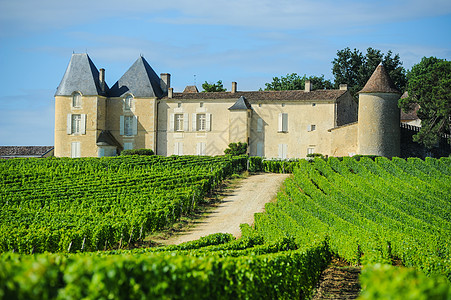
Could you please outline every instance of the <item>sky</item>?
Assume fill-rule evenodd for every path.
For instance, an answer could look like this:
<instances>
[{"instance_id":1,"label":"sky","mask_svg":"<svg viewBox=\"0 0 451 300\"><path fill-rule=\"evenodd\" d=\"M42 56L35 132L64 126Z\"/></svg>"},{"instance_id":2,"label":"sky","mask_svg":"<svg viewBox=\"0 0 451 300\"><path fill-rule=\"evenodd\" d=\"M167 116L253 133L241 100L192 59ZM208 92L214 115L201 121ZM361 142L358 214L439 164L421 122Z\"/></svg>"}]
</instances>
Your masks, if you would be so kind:
<instances>
[{"instance_id":1,"label":"sky","mask_svg":"<svg viewBox=\"0 0 451 300\"><path fill-rule=\"evenodd\" d=\"M399 54L405 68L409 69L426 55L451 60L451 0L382 0L378 1L356 0L218 0L175 0L165 1L143 0L79 0L75 1L53 0L0 0L0 145L54 145L54 94L62 78L73 53L87 53L97 68L105 68L107 85L111 86L122 76L141 54L157 73L171 73L171 85L175 92L182 92L185 86L196 84L199 89L205 81L212 83L222 80L225 88L231 91L231 81L237 81L239 90L248 91L262 88L275 77L291 74L324 76L333 81L332 62L338 51L347 47L365 52L370 47Z\"/></svg>"}]
</instances>

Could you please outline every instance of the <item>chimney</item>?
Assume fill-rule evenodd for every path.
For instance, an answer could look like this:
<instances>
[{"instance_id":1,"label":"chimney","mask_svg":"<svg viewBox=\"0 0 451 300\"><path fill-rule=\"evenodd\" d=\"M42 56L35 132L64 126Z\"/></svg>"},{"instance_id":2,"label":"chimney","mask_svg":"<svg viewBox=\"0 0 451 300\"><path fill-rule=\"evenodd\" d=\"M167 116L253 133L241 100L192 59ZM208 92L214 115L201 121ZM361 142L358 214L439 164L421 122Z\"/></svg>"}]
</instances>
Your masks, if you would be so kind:
<instances>
[{"instance_id":1,"label":"chimney","mask_svg":"<svg viewBox=\"0 0 451 300\"><path fill-rule=\"evenodd\" d=\"M339 87L340 90L348 90L347 85L348 84L340 84Z\"/></svg>"},{"instance_id":2,"label":"chimney","mask_svg":"<svg viewBox=\"0 0 451 300\"><path fill-rule=\"evenodd\" d=\"M160 82L161 89L162 89L164 93L168 92L168 91L170 87L170 79L171 75L168 73L161 73L160 76L161 77Z\"/></svg>"},{"instance_id":3,"label":"chimney","mask_svg":"<svg viewBox=\"0 0 451 300\"><path fill-rule=\"evenodd\" d=\"M173 98L173 88L169 88L168 91L168 98L171 99Z\"/></svg>"},{"instance_id":4,"label":"chimney","mask_svg":"<svg viewBox=\"0 0 451 300\"><path fill-rule=\"evenodd\" d=\"M232 82L232 88L231 93L236 93L237 91L237 82Z\"/></svg>"},{"instance_id":5,"label":"chimney","mask_svg":"<svg viewBox=\"0 0 451 300\"><path fill-rule=\"evenodd\" d=\"M310 80L306 80L305 83L305 92L310 92L312 89L312 85Z\"/></svg>"},{"instance_id":6,"label":"chimney","mask_svg":"<svg viewBox=\"0 0 451 300\"><path fill-rule=\"evenodd\" d=\"M105 70L106 69L103 68L99 69L99 79L101 91L104 93L105 91Z\"/></svg>"}]
</instances>

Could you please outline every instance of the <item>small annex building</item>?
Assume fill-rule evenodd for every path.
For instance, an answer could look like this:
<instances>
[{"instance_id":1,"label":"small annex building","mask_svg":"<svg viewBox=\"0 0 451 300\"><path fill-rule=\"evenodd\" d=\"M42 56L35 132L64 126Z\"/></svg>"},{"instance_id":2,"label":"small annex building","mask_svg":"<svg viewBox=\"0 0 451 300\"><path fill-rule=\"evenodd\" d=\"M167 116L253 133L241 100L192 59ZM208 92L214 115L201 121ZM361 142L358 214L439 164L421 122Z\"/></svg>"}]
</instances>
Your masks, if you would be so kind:
<instances>
[{"instance_id":1,"label":"small annex building","mask_svg":"<svg viewBox=\"0 0 451 300\"><path fill-rule=\"evenodd\" d=\"M400 112L396 104L400 94L394 87L383 66L379 65L365 87L360 93L360 106L356 105L345 84L334 90L314 90L310 82L306 82L305 90L283 91L239 91L234 81L230 92L199 92L195 86L187 86L183 92L174 92L170 85L171 75L167 73L157 74L143 57L139 57L124 75L110 88L105 81L105 69L98 70L87 54L73 54L62 80L55 94L55 157L92 157L115 156L125 149L147 148L154 150L157 155L222 155L230 142L247 142L249 155L270 158L302 158L313 152L331 156L345 156L357 154L370 154L388 156L399 155L399 140Z\"/></svg>"}]
</instances>

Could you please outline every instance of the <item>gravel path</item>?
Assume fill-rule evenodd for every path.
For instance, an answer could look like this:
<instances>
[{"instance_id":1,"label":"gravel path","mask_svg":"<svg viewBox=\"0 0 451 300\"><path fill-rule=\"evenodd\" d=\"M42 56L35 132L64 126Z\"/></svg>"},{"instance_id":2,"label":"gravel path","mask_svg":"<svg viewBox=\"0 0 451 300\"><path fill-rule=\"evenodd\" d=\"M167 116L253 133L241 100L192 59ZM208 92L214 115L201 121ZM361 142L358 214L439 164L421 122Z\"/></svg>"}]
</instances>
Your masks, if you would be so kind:
<instances>
[{"instance_id":1,"label":"gravel path","mask_svg":"<svg viewBox=\"0 0 451 300\"><path fill-rule=\"evenodd\" d=\"M206 218L199 222L195 227L191 228L185 233L181 235L175 236L165 241L164 244L177 244L198 239L201 237L214 233L230 233L237 237L241 234L239 226L243 223L253 224L255 212L263 212L265 203L270 202L276 195L282 183L290 174L280 174L264 173L262 174L252 175L246 178L242 179L238 188L233 191L227 196L221 202Z\"/></svg>"}]
</instances>

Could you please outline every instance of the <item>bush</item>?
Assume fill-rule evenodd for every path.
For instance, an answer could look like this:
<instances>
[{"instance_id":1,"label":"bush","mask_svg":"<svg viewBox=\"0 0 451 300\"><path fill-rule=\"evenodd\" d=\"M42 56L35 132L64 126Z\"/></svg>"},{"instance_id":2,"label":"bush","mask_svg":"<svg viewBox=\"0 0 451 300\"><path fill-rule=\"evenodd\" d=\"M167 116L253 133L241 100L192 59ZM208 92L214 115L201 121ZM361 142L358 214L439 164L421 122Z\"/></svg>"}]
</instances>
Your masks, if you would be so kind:
<instances>
[{"instance_id":1,"label":"bush","mask_svg":"<svg viewBox=\"0 0 451 300\"><path fill-rule=\"evenodd\" d=\"M306 155L308 156L306 157L313 158L320 158L325 159L324 155L323 155L319 153L310 153Z\"/></svg>"},{"instance_id":2,"label":"bush","mask_svg":"<svg viewBox=\"0 0 451 300\"><path fill-rule=\"evenodd\" d=\"M225 148L224 153L227 155L237 156L246 154L247 150L247 143L237 142L239 143L230 143L228 146L230 147L226 149Z\"/></svg>"},{"instance_id":3,"label":"bush","mask_svg":"<svg viewBox=\"0 0 451 300\"><path fill-rule=\"evenodd\" d=\"M121 153L121 155L145 155L149 156L154 155L154 151L150 149L131 149L129 150L123 150Z\"/></svg>"}]
</instances>

